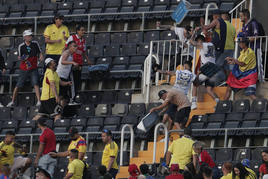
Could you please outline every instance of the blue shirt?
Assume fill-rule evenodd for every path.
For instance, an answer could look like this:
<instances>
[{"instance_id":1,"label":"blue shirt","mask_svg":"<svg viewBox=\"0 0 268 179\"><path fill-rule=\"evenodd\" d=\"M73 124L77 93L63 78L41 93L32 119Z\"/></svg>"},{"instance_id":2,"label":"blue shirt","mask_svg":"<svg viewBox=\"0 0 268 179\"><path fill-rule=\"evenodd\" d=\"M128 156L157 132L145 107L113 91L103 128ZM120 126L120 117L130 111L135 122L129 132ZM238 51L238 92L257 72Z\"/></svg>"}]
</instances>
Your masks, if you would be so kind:
<instances>
[{"instance_id":1,"label":"blue shirt","mask_svg":"<svg viewBox=\"0 0 268 179\"><path fill-rule=\"evenodd\" d=\"M3 173L1 176L0 174L0 179L9 179L9 177L4 175Z\"/></svg>"}]
</instances>

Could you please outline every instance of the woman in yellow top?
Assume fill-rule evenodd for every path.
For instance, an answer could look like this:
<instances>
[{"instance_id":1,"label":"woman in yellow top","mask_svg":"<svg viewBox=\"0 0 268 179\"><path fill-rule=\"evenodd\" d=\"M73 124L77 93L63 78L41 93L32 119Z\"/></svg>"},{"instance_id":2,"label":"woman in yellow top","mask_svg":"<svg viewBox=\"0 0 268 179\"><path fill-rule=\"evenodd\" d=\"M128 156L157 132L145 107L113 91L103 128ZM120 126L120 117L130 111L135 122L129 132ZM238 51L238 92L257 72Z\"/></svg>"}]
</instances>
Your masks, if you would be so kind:
<instances>
[{"instance_id":1,"label":"woman in yellow top","mask_svg":"<svg viewBox=\"0 0 268 179\"><path fill-rule=\"evenodd\" d=\"M253 172L255 171L249 170L244 166L243 165L242 163L236 163L238 164L234 165L232 175L232 179L257 179L257 177L255 173Z\"/></svg>"}]
</instances>

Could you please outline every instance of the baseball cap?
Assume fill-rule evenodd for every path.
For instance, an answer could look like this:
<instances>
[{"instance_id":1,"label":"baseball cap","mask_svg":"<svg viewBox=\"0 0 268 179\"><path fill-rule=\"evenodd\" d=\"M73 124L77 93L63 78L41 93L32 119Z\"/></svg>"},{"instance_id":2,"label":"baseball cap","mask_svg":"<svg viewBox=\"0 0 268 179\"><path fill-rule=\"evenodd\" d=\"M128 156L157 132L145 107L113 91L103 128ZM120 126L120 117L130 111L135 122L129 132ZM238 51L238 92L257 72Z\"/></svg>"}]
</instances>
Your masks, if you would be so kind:
<instances>
[{"instance_id":1,"label":"baseball cap","mask_svg":"<svg viewBox=\"0 0 268 179\"><path fill-rule=\"evenodd\" d=\"M62 19L63 20L64 19L64 15L59 14L55 14L54 19L54 20L57 19Z\"/></svg>"},{"instance_id":2,"label":"baseball cap","mask_svg":"<svg viewBox=\"0 0 268 179\"><path fill-rule=\"evenodd\" d=\"M179 171L179 165L177 164L171 164L170 169L170 171Z\"/></svg>"},{"instance_id":3,"label":"baseball cap","mask_svg":"<svg viewBox=\"0 0 268 179\"><path fill-rule=\"evenodd\" d=\"M34 33L30 30L25 30L23 33L23 37L26 36L32 35Z\"/></svg>"},{"instance_id":4,"label":"baseball cap","mask_svg":"<svg viewBox=\"0 0 268 179\"><path fill-rule=\"evenodd\" d=\"M45 66L46 66L52 61L54 60L51 58L46 58L45 62Z\"/></svg>"},{"instance_id":5,"label":"baseball cap","mask_svg":"<svg viewBox=\"0 0 268 179\"><path fill-rule=\"evenodd\" d=\"M250 168L250 161L247 159L244 159L240 162L244 165L243 166Z\"/></svg>"},{"instance_id":6,"label":"baseball cap","mask_svg":"<svg viewBox=\"0 0 268 179\"><path fill-rule=\"evenodd\" d=\"M50 179L51 179L51 177L49 173L44 169L40 167L37 167L36 172L37 174L39 172L44 174L45 176L46 177Z\"/></svg>"},{"instance_id":7,"label":"baseball cap","mask_svg":"<svg viewBox=\"0 0 268 179\"><path fill-rule=\"evenodd\" d=\"M78 129L74 127L71 127L69 130L69 135L72 137L76 134L78 133Z\"/></svg>"},{"instance_id":8,"label":"baseball cap","mask_svg":"<svg viewBox=\"0 0 268 179\"><path fill-rule=\"evenodd\" d=\"M132 164L130 165L129 166L128 171L131 176L136 176L140 175L139 169L138 168L136 164Z\"/></svg>"},{"instance_id":9,"label":"baseball cap","mask_svg":"<svg viewBox=\"0 0 268 179\"><path fill-rule=\"evenodd\" d=\"M160 99L161 99L163 95L164 94L168 92L165 90L161 90L161 92L160 90L158 94L159 98Z\"/></svg>"}]
</instances>

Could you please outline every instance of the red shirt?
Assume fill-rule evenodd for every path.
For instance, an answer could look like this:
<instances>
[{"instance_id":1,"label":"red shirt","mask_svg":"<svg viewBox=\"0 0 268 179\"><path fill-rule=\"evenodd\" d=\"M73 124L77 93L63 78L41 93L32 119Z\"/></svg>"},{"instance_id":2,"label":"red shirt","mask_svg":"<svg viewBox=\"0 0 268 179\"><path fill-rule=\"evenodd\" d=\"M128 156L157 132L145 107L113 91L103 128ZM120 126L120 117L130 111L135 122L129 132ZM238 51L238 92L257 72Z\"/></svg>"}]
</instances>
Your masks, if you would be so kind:
<instances>
[{"instance_id":1,"label":"red shirt","mask_svg":"<svg viewBox=\"0 0 268 179\"><path fill-rule=\"evenodd\" d=\"M50 153L48 152L56 151L56 137L54 133L51 129L47 128L45 128L45 129L42 133L40 137L39 136L40 143L45 144L44 151L43 150L43 155Z\"/></svg>"},{"instance_id":2,"label":"red shirt","mask_svg":"<svg viewBox=\"0 0 268 179\"><path fill-rule=\"evenodd\" d=\"M268 171L266 170L266 166L267 165L263 164L259 167L259 172L263 174L268 174Z\"/></svg>"},{"instance_id":3,"label":"red shirt","mask_svg":"<svg viewBox=\"0 0 268 179\"><path fill-rule=\"evenodd\" d=\"M83 58L82 54L85 53L86 49L85 43L85 39L83 38L79 39L78 36L78 35L74 34L75 35L70 36L67 42L66 41L66 46L67 48L67 44L71 41L75 41L76 45L77 45L77 49L75 53L73 53L73 61L79 64L79 65L83 65Z\"/></svg>"},{"instance_id":4,"label":"red shirt","mask_svg":"<svg viewBox=\"0 0 268 179\"><path fill-rule=\"evenodd\" d=\"M165 179L184 179L184 176L181 174L170 174L170 175L165 177Z\"/></svg>"},{"instance_id":5,"label":"red shirt","mask_svg":"<svg viewBox=\"0 0 268 179\"><path fill-rule=\"evenodd\" d=\"M204 163L208 164L210 168L214 168L215 166L215 164L213 160L207 151L203 150L200 155L201 157L201 162L199 157L199 161L200 165L203 163Z\"/></svg>"}]
</instances>

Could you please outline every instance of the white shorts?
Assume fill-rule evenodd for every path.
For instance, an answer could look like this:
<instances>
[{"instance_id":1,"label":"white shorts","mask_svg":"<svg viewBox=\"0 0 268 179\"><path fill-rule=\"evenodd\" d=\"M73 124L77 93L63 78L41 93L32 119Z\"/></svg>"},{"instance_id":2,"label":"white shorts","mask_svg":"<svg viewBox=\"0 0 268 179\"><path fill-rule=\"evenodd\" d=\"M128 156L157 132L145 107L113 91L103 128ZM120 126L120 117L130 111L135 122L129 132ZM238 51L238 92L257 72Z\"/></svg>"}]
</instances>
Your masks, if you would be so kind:
<instances>
[{"instance_id":1,"label":"white shorts","mask_svg":"<svg viewBox=\"0 0 268 179\"><path fill-rule=\"evenodd\" d=\"M29 158L19 156L19 157L14 158L14 162L12 166L11 167L11 174L13 174L17 171L16 170L25 166L28 159Z\"/></svg>"}]
</instances>

